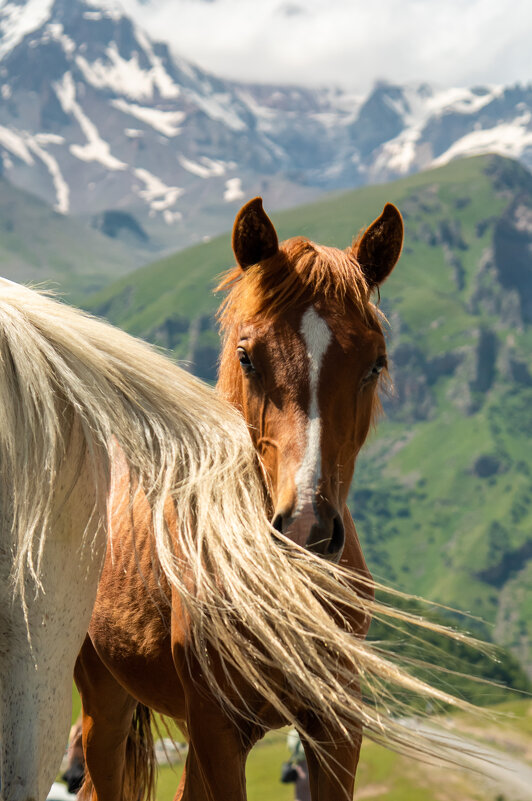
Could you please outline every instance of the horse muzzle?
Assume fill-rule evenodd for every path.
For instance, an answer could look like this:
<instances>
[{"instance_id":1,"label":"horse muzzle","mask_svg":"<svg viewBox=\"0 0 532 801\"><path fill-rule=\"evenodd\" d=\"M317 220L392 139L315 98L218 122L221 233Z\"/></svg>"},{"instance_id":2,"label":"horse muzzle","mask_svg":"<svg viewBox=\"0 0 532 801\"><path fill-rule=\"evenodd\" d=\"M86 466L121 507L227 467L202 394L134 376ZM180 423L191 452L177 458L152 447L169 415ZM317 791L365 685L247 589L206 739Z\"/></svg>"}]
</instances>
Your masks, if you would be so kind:
<instances>
[{"instance_id":1,"label":"horse muzzle","mask_svg":"<svg viewBox=\"0 0 532 801\"><path fill-rule=\"evenodd\" d=\"M339 562L342 554L345 542L345 532L342 520L338 512L331 508L326 511L317 510L313 503L307 503L302 509L294 514L290 512L282 511L277 511L272 521L273 527L297 544L329 561Z\"/></svg>"}]
</instances>

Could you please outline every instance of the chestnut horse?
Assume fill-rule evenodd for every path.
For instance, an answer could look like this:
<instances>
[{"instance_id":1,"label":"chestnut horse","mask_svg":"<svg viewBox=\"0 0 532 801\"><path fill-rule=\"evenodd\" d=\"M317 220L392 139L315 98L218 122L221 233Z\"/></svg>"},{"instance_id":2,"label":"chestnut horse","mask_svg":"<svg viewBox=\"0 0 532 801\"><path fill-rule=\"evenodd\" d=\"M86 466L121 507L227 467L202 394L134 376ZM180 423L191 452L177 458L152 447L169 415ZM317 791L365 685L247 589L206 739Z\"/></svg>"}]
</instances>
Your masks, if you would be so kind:
<instances>
[{"instance_id":1,"label":"chestnut horse","mask_svg":"<svg viewBox=\"0 0 532 801\"><path fill-rule=\"evenodd\" d=\"M230 290L220 313L224 340L217 388L244 416L266 472L273 526L300 545L347 568L352 573L355 592L366 597L372 593L372 581L346 501L357 458L379 406L377 390L380 377L387 372L386 348L379 311L371 302L372 293L388 277L399 259L403 242L403 221L396 207L387 203L380 217L345 251L319 246L301 237L288 240L279 248L278 237L258 198L245 205L236 218L233 233L233 248L237 263L219 287ZM310 713L305 727L316 741L325 743L325 762L335 769L324 770L324 754L319 760L307 736L303 738L313 800L332 801L343 796L352 797L361 739L360 734L331 743L322 720ZM367 634L371 617L346 611L347 624L362 637Z\"/></svg>"},{"instance_id":2,"label":"chestnut horse","mask_svg":"<svg viewBox=\"0 0 532 801\"><path fill-rule=\"evenodd\" d=\"M221 641L201 665L188 646L193 633L181 598L167 582L152 552L148 501L140 490L131 492L128 465L116 460L111 515L113 549L108 549L90 628L76 666L75 676L83 703L83 742L89 777L82 793L96 801L135 801L150 796L153 767L148 707L176 719L188 736L189 750L176 801L245 801L245 760L251 747L267 730L293 721L302 735L309 767L312 798L321 801L352 797L363 726L373 736L415 751L415 735L361 697L357 676L410 688L452 703L453 699L407 675L364 641L372 611L394 613L372 600L373 585L346 502L356 458L379 407L377 392L380 377L386 373L386 350L379 311L371 301L372 293L389 276L401 253L403 229L400 213L391 204L346 251L316 245L305 239L292 239L279 246L276 231L257 198L243 207L235 222L233 244L237 265L220 285L229 292L220 313L224 338L218 388L243 413L263 466L277 551L270 570L278 576L266 620L240 608L240 641L249 663L243 667ZM231 550L231 581L248 587L248 592L264 593L266 555L262 543L253 539L247 552ZM314 571L314 588L303 590L296 571L300 560ZM170 505L165 514L179 551L180 533ZM318 649L322 673L310 675L314 647ZM228 576L218 563L205 565L224 583ZM283 569L285 555L292 559L293 574Z\"/></svg>"},{"instance_id":3,"label":"chestnut horse","mask_svg":"<svg viewBox=\"0 0 532 801\"><path fill-rule=\"evenodd\" d=\"M146 345L123 332L37 292L0 279L0 801L44 801L61 762L70 719L72 672L89 624L108 539L107 500L122 471L143 499L143 525L150 528L149 546L164 584L179 596L180 612L187 622L187 657L194 660L213 696L225 694L213 675L212 650L226 667L253 678L257 672L264 697L277 698L280 672L288 669L327 717L326 696L318 691L330 668L312 639L326 635L329 617L315 624L316 609L311 608L317 573L312 561L279 550L266 514L264 488L257 469L257 459L243 418L213 390ZM298 617L274 626L279 613L278 580L292 586L302 599ZM134 500L126 490L122 515L126 520ZM260 555L260 569L247 569L251 551ZM258 632L259 644L241 633L250 630ZM127 611L133 621L138 609L132 601ZM134 720L142 727L143 716L140 708ZM157 618L150 634L158 637ZM347 703L340 693L338 711ZM289 657L304 652L305 660ZM136 643L134 629L127 634ZM172 536L179 530L179 544Z\"/></svg>"}]
</instances>

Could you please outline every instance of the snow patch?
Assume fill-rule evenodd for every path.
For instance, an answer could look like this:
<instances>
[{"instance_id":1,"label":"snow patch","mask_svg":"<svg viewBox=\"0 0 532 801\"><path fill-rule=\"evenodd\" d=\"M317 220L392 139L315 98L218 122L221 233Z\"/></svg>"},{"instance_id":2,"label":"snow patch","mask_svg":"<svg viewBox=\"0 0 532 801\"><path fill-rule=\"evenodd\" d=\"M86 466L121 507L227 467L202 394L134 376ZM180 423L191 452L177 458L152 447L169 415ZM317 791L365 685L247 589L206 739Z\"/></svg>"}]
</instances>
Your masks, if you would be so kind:
<instances>
[{"instance_id":1,"label":"snow patch","mask_svg":"<svg viewBox=\"0 0 532 801\"><path fill-rule=\"evenodd\" d=\"M69 187L61 172L57 161L50 153L40 146L39 139L43 144L51 142L57 143L49 135L43 134L38 134L33 138L28 140L28 145L38 157L45 165L51 175L56 193L56 203L53 208L60 213L67 214L69 210ZM62 139L62 137L56 137L56 139Z\"/></svg>"},{"instance_id":2,"label":"snow patch","mask_svg":"<svg viewBox=\"0 0 532 801\"><path fill-rule=\"evenodd\" d=\"M84 0L86 5L102 9L99 13L105 17L110 18L114 21L120 20L124 15L123 9L119 2L112 0Z\"/></svg>"},{"instance_id":3,"label":"snow patch","mask_svg":"<svg viewBox=\"0 0 532 801\"><path fill-rule=\"evenodd\" d=\"M39 145L45 146L49 144L55 144L60 145L65 143L65 138L61 135L49 133L38 133L34 135L33 140Z\"/></svg>"},{"instance_id":4,"label":"snow patch","mask_svg":"<svg viewBox=\"0 0 532 801\"><path fill-rule=\"evenodd\" d=\"M459 113L468 113L472 114L476 113L502 94L505 89L501 86L492 86L484 94L478 94L466 88L452 88L441 91L437 93L426 101L427 110L430 115L451 111L455 111Z\"/></svg>"},{"instance_id":5,"label":"snow patch","mask_svg":"<svg viewBox=\"0 0 532 801\"><path fill-rule=\"evenodd\" d=\"M38 29L49 19L54 0L27 0L22 4L10 2L0 7L0 59L14 48L28 34Z\"/></svg>"},{"instance_id":6,"label":"snow patch","mask_svg":"<svg viewBox=\"0 0 532 801\"><path fill-rule=\"evenodd\" d=\"M194 92L190 92L189 96L193 103L212 119L223 122L226 126L235 131L241 131L246 129L246 125L231 107L233 101L231 97L228 93L213 94L209 96L201 96Z\"/></svg>"},{"instance_id":7,"label":"snow patch","mask_svg":"<svg viewBox=\"0 0 532 801\"><path fill-rule=\"evenodd\" d=\"M190 160L181 154L178 159L182 167L191 173L203 178L218 177L224 175L226 168L226 164L222 161L213 160L206 157L201 157L201 163Z\"/></svg>"},{"instance_id":8,"label":"snow patch","mask_svg":"<svg viewBox=\"0 0 532 801\"><path fill-rule=\"evenodd\" d=\"M460 114L475 114L503 93L503 88L499 86L489 87L483 94L478 94L467 88L453 88L435 91L428 87L405 87L403 98L399 101L387 100L388 104L401 114L405 127L397 137L383 144L371 170L377 174L387 174L391 173L406 174L416 166L429 166L425 163L419 164L421 157L418 147L424 129L429 119L453 112ZM437 164L439 160L432 162L432 167ZM477 152L486 152L484 149Z\"/></svg>"},{"instance_id":9,"label":"snow patch","mask_svg":"<svg viewBox=\"0 0 532 801\"><path fill-rule=\"evenodd\" d=\"M153 81L151 75L140 67L138 53L134 53L129 61L121 57L115 42L111 42L105 51L109 61L105 62L100 59L90 63L81 55L76 56L76 63L87 82L97 89L110 89L114 92L133 99L151 99L153 95Z\"/></svg>"},{"instance_id":10,"label":"snow patch","mask_svg":"<svg viewBox=\"0 0 532 801\"><path fill-rule=\"evenodd\" d=\"M194 81L196 81L198 77L197 73L194 69L191 63L180 57L177 54L173 53L172 57L175 64L182 73Z\"/></svg>"},{"instance_id":11,"label":"snow patch","mask_svg":"<svg viewBox=\"0 0 532 801\"><path fill-rule=\"evenodd\" d=\"M84 113L76 98L75 85L71 73L66 72L62 81L53 85L64 112L73 115L87 139L87 145L80 145L74 144L70 146L70 152L76 157L83 161L100 163L110 170L125 170L128 165L113 156L110 151L110 145L101 138L95 125Z\"/></svg>"},{"instance_id":12,"label":"snow patch","mask_svg":"<svg viewBox=\"0 0 532 801\"><path fill-rule=\"evenodd\" d=\"M179 89L165 71L160 60L154 55L148 40L146 40L146 55L153 65L148 71L139 65L139 54L135 51L129 60L124 59L121 55L115 42L111 42L106 50L107 61L98 59L90 63L81 55L77 55L76 62L87 82L98 89L108 88L116 93L135 100L153 99L155 88L163 98L175 99L181 93Z\"/></svg>"},{"instance_id":13,"label":"snow patch","mask_svg":"<svg viewBox=\"0 0 532 801\"><path fill-rule=\"evenodd\" d=\"M55 158L44 149L48 144L64 144L64 138L58 135L45 133L38 133L33 136L26 133L20 134L0 125L0 144L13 155L32 167L35 163L32 153L40 159L48 170L52 178L56 195L56 203L54 207L58 212L65 214L69 212L69 188L61 173L59 166ZM12 160L8 157L4 157L4 163L8 168L12 166Z\"/></svg>"},{"instance_id":14,"label":"snow patch","mask_svg":"<svg viewBox=\"0 0 532 801\"><path fill-rule=\"evenodd\" d=\"M471 132L455 142L448 150L433 161L431 166L441 166L458 157L472 156L490 152L516 159L520 157L527 148L532 147L532 132L530 128L531 116L529 111L510 123L503 123L488 129L482 129Z\"/></svg>"},{"instance_id":15,"label":"snow patch","mask_svg":"<svg viewBox=\"0 0 532 801\"><path fill-rule=\"evenodd\" d=\"M244 193L241 186L241 178L231 178L226 181L225 186L225 190L223 198L225 202L233 202L238 201L244 198Z\"/></svg>"},{"instance_id":16,"label":"snow patch","mask_svg":"<svg viewBox=\"0 0 532 801\"><path fill-rule=\"evenodd\" d=\"M171 225L178 221L182 220L182 215L180 211L173 212L167 209L163 213L163 219L167 225Z\"/></svg>"},{"instance_id":17,"label":"snow patch","mask_svg":"<svg viewBox=\"0 0 532 801\"><path fill-rule=\"evenodd\" d=\"M59 23L48 23L40 41L45 43L51 39L60 42L66 55L70 55L75 51L76 47L75 43L68 35L64 34L63 24Z\"/></svg>"},{"instance_id":18,"label":"snow patch","mask_svg":"<svg viewBox=\"0 0 532 801\"><path fill-rule=\"evenodd\" d=\"M261 105L253 96L249 91L241 90L236 93L237 95L242 102L249 108L253 115L260 119L270 120L276 118L278 114L277 110L270 107Z\"/></svg>"},{"instance_id":19,"label":"snow patch","mask_svg":"<svg viewBox=\"0 0 532 801\"><path fill-rule=\"evenodd\" d=\"M144 134L144 132L138 129L130 128L125 128L124 131L125 135L130 138L141 138Z\"/></svg>"},{"instance_id":20,"label":"snow patch","mask_svg":"<svg viewBox=\"0 0 532 801\"><path fill-rule=\"evenodd\" d=\"M377 172L390 170L403 175L407 174L414 165L417 155L416 147L421 135L421 130L420 126L415 126L404 130L395 138L385 143L375 161L374 168Z\"/></svg>"},{"instance_id":21,"label":"snow patch","mask_svg":"<svg viewBox=\"0 0 532 801\"><path fill-rule=\"evenodd\" d=\"M11 87L7 84L3 84L1 88L1 93L2 99L7 100L11 97L12 92Z\"/></svg>"},{"instance_id":22,"label":"snow patch","mask_svg":"<svg viewBox=\"0 0 532 801\"><path fill-rule=\"evenodd\" d=\"M366 100L366 96L358 92L338 90L338 89L325 89L325 95L330 105L340 113L347 118L349 122L354 121L358 115L360 109Z\"/></svg>"},{"instance_id":23,"label":"snow patch","mask_svg":"<svg viewBox=\"0 0 532 801\"><path fill-rule=\"evenodd\" d=\"M148 170L141 168L136 168L133 173L145 184L145 189L139 190L139 196L146 200L153 212L168 210L174 205L179 197L183 194L184 190L179 187L170 187L164 184L158 177L151 174Z\"/></svg>"},{"instance_id":24,"label":"snow patch","mask_svg":"<svg viewBox=\"0 0 532 801\"><path fill-rule=\"evenodd\" d=\"M137 27L134 32L137 40L143 49L152 66L151 73L155 84L161 96L166 99L175 99L181 94L181 90L167 73L162 62L161 58L154 53L151 42L142 30Z\"/></svg>"},{"instance_id":25,"label":"snow patch","mask_svg":"<svg viewBox=\"0 0 532 801\"><path fill-rule=\"evenodd\" d=\"M22 136L12 130L2 126L0 126L0 146L2 146L19 159L23 161L28 165L34 165L34 160L30 153Z\"/></svg>"},{"instance_id":26,"label":"snow patch","mask_svg":"<svg viewBox=\"0 0 532 801\"><path fill-rule=\"evenodd\" d=\"M186 117L185 113L181 111L166 111L154 108L141 106L135 104L129 103L122 99L115 99L110 102L115 108L144 122L160 133L168 137L173 137L181 133L181 129L178 125L183 122Z\"/></svg>"}]
</instances>

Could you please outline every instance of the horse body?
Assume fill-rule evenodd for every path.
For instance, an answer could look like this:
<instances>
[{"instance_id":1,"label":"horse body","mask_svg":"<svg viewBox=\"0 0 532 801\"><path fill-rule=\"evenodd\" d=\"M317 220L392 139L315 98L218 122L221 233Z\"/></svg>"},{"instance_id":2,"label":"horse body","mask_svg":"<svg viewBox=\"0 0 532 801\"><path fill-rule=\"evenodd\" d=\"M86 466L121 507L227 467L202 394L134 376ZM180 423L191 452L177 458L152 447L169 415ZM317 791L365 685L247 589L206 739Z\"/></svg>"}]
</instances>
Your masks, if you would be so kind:
<instances>
[{"instance_id":1,"label":"horse body","mask_svg":"<svg viewBox=\"0 0 532 801\"><path fill-rule=\"evenodd\" d=\"M369 628L372 582L346 502L357 454L364 441L377 407L376 390L379 376L386 366L385 345L378 312L371 303L370 293L390 272L400 255L403 225L396 209L389 207L348 252L316 246L305 240L291 240L278 249L276 233L258 201L251 201L238 215L232 239L238 266L225 283L231 290L222 315L224 341L218 389L242 412L263 465L273 526L296 544L347 569L360 604L336 604L334 612L345 629L361 641ZM138 492L129 513L123 501L114 501L112 517L114 551L108 550L89 633L77 663L76 678L83 700L85 754L95 797L100 801L133 801L137 796L124 794L123 786L141 788L127 773L133 770L126 757L131 718L137 700L183 723L189 737L187 764L176 800L245 801L245 762L248 751L267 729L285 724L289 716L253 688L253 682L218 663L216 653L210 654L225 694L233 703L231 714L213 697L194 656L186 649L190 628L179 597L162 579L150 542L150 519L144 498ZM304 739L313 797L325 801L352 796L361 738L361 723L352 718L347 731L301 700L285 707L298 720ZM350 699L356 700L358 692L353 664L349 662ZM332 686L341 674L342 655L329 677ZM129 497L128 480L124 477L123 498ZM171 519L176 540L180 533Z\"/></svg>"}]
</instances>

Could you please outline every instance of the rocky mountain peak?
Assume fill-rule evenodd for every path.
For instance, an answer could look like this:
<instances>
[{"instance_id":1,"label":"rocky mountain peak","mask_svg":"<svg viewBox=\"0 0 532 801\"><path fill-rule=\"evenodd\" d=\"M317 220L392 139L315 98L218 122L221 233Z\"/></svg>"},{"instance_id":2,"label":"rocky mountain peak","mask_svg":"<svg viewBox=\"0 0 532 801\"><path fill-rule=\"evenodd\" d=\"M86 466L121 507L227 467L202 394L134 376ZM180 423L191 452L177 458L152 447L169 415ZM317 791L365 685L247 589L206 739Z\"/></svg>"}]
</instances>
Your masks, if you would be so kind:
<instances>
[{"instance_id":1,"label":"rocky mountain peak","mask_svg":"<svg viewBox=\"0 0 532 801\"><path fill-rule=\"evenodd\" d=\"M490 87L437 89L423 84L405 87L380 81L364 99L338 89L316 89L287 86L261 86L232 82L209 74L173 54L165 44L153 42L112 0L0 0L0 161L6 180L41 197L59 212L97 218L108 211L128 211L146 231L154 247L183 246L229 226L239 204L247 197L261 193L270 208L283 208L316 198L320 193L400 176L465 155L494 151L519 158L532 166L532 87Z\"/></svg>"}]
</instances>

